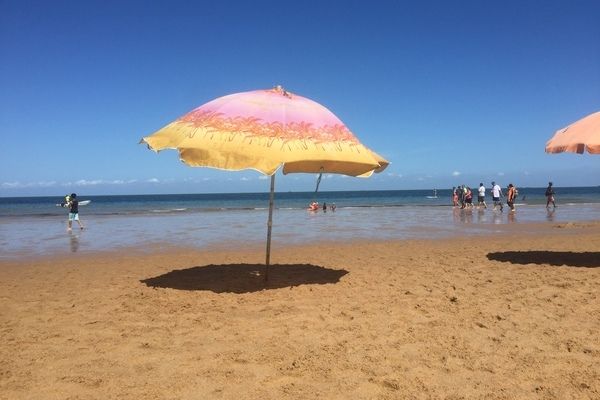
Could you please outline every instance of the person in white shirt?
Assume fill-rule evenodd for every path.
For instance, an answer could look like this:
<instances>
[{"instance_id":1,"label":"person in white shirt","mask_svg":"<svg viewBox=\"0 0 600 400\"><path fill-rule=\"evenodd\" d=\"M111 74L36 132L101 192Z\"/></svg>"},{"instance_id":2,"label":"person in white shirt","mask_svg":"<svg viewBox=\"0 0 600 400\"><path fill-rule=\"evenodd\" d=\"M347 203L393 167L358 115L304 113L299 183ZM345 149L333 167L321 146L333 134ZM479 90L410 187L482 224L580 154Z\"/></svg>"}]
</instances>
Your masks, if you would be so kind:
<instances>
[{"instance_id":1,"label":"person in white shirt","mask_svg":"<svg viewBox=\"0 0 600 400\"><path fill-rule=\"evenodd\" d=\"M501 187L494 182L492 182L492 194L493 198L494 206L493 210L495 210L498 205L500 206L500 211L503 211L503 207L502 203L500 199L503 195Z\"/></svg>"},{"instance_id":2,"label":"person in white shirt","mask_svg":"<svg viewBox=\"0 0 600 400\"><path fill-rule=\"evenodd\" d=\"M487 206L485 202L485 188L482 182L480 185L478 189L478 207L484 206L484 208L487 208Z\"/></svg>"}]
</instances>

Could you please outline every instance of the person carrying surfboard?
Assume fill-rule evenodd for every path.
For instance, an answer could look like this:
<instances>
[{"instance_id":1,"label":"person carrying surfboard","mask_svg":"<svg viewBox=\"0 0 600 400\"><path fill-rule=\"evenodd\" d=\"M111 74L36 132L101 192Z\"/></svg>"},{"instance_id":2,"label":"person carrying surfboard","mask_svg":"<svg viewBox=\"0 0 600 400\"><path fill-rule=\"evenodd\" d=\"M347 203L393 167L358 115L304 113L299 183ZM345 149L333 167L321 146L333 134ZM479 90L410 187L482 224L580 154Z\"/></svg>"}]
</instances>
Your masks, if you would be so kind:
<instances>
[{"instance_id":1,"label":"person carrying surfboard","mask_svg":"<svg viewBox=\"0 0 600 400\"><path fill-rule=\"evenodd\" d=\"M81 230L85 229L79 218L78 211L79 202L78 202L76 193L71 193L67 206L69 209L68 226L67 230L70 231L72 230L72 224L73 220L77 221Z\"/></svg>"}]
</instances>

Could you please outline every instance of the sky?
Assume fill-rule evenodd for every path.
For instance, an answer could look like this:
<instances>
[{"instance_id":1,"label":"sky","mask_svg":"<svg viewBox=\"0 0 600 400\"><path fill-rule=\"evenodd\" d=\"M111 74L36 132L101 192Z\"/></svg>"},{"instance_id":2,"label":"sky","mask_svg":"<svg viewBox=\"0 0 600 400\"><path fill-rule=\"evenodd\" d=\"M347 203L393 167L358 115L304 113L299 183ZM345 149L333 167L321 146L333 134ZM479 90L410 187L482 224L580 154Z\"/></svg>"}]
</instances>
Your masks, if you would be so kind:
<instances>
[{"instance_id":1,"label":"sky","mask_svg":"<svg viewBox=\"0 0 600 400\"><path fill-rule=\"evenodd\" d=\"M550 179L557 186L600 186L600 155L546 154L543 147L556 130L600 109L600 6L598 0L532 1L285 1L127 1L62 1L0 0L0 197L58 195L74 192L87 195L182 193L269 192L269 180L256 171L232 172L189 167L180 162L176 151L151 152L138 141L200 105L223 95L283 85L287 90L319 102L341 119L361 142L392 162L384 172L365 179L333 175L324 176L319 190L441 189L463 184L478 186L479 182L513 183L518 187L544 187ZM315 174L278 174L276 191L312 191L317 183Z\"/></svg>"}]
</instances>

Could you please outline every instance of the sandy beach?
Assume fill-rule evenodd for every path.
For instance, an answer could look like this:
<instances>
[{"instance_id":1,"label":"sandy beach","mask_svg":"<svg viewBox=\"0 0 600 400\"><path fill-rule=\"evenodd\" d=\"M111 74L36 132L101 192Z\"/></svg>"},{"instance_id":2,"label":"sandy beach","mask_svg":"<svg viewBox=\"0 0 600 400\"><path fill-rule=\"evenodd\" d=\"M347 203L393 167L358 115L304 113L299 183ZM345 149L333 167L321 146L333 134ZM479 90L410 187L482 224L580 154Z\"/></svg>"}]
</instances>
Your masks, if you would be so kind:
<instances>
[{"instance_id":1,"label":"sandy beach","mask_svg":"<svg viewBox=\"0 0 600 400\"><path fill-rule=\"evenodd\" d=\"M263 247L213 251L159 246L63 256L28 258L0 261L0 399L523 399L600 399L600 222L571 223L520 224L499 235L430 240L334 242L273 248L269 283L264 284Z\"/></svg>"}]
</instances>

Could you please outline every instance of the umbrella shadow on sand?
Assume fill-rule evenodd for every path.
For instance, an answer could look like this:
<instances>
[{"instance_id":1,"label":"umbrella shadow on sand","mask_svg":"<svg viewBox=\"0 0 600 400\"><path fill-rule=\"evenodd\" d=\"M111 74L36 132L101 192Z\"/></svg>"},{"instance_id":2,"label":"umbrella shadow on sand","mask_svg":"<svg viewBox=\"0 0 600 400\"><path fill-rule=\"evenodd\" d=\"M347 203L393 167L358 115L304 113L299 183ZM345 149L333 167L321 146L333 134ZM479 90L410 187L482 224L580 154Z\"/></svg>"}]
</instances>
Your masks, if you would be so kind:
<instances>
[{"instance_id":1,"label":"umbrella shadow on sand","mask_svg":"<svg viewBox=\"0 0 600 400\"><path fill-rule=\"evenodd\" d=\"M554 266L583 267L584 268L600 268L600 252L572 252L550 251L506 251L502 252L487 253L487 258L490 260L505 262L510 262L514 264L548 264Z\"/></svg>"},{"instance_id":2,"label":"umbrella shadow on sand","mask_svg":"<svg viewBox=\"0 0 600 400\"><path fill-rule=\"evenodd\" d=\"M266 283L264 279L265 264L222 264L216 265L197 266L173 271L151 278L139 281L150 287L161 288L168 288L182 290L206 290L218 293L249 293L269 289L273 289L312 284L331 284L338 283L342 277L349 272L345 270L336 270L310 264L270 264L269 269L269 279Z\"/></svg>"}]
</instances>

